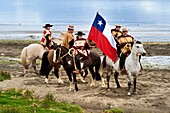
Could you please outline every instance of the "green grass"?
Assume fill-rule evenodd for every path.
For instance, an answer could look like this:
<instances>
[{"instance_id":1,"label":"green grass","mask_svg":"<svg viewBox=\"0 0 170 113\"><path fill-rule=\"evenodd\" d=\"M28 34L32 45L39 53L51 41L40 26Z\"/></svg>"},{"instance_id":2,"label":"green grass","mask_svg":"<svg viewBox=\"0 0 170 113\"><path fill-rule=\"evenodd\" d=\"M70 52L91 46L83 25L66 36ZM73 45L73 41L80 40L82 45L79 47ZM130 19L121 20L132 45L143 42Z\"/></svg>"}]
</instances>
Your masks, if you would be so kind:
<instances>
[{"instance_id":1,"label":"green grass","mask_svg":"<svg viewBox=\"0 0 170 113\"><path fill-rule=\"evenodd\" d=\"M76 105L72 105L67 103L64 103L56 102L54 96L51 94L50 93L46 95L46 97L42 100L38 100L40 99L33 98L32 93L31 91L19 89L10 89L8 90L2 91L1 89L0 94L0 113L81 113L83 112L82 108Z\"/></svg>"},{"instance_id":2,"label":"green grass","mask_svg":"<svg viewBox=\"0 0 170 113\"><path fill-rule=\"evenodd\" d=\"M8 80L12 78L11 77L9 73L8 72L0 71L0 81Z\"/></svg>"},{"instance_id":3,"label":"green grass","mask_svg":"<svg viewBox=\"0 0 170 113\"><path fill-rule=\"evenodd\" d=\"M18 61L12 60L8 60L8 56L7 58L3 57L0 57L0 65L4 65L2 64L6 65L11 64L18 64L20 62Z\"/></svg>"},{"instance_id":4,"label":"green grass","mask_svg":"<svg viewBox=\"0 0 170 113\"><path fill-rule=\"evenodd\" d=\"M124 113L124 111L122 109L118 108L112 108L114 109L106 110L105 109L104 113Z\"/></svg>"}]
</instances>

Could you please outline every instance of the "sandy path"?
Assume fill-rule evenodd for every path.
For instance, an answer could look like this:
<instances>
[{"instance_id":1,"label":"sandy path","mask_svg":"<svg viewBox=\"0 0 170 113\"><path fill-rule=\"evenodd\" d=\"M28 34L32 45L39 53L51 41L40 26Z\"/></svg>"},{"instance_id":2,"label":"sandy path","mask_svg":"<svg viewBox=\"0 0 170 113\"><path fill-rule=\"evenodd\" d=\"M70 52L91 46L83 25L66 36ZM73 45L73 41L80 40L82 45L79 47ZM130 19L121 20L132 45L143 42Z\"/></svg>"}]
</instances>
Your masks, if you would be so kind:
<instances>
[{"instance_id":1,"label":"sandy path","mask_svg":"<svg viewBox=\"0 0 170 113\"><path fill-rule=\"evenodd\" d=\"M111 90L109 91L104 88L101 88L101 82L97 82L96 87L91 87L89 86L91 78L90 75L86 78L87 83L82 83L79 79L78 83L79 91L77 92L69 92L68 90L69 86L69 82L67 77L63 69L60 69L60 73L61 77L64 81L64 84L58 84L56 79L54 75L50 75L50 83L45 85L44 80L45 77L39 77L33 73L33 69L29 69L29 73L26 78L18 76L22 73L23 67L19 64L14 62L7 64L0 63L0 70L8 71L13 76L12 80L7 80L0 83L0 89L15 88L25 88L30 90L34 90L34 95L35 95L41 98L49 92L53 93L56 98L56 100L61 101L77 104L83 107L86 111L88 113L92 111L95 113L101 113L102 110L117 107L124 109L127 113L138 112L170 113L170 70L143 70L139 76L137 83L137 95L127 96L127 76L119 76L120 83L122 88L118 89L116 88L113 76L111 76ZM11 43L5 44L1 42L0 45L1 49L0 52L1 56L15 57L19 57L21 50L24 46L28 45L28 43L24 44L19 44L17 43L13 44ZM146 45L145 47L147 52L147 56L159 55L170 56L170 53L166 51L169 50L169 45L164 44L162 45ZM158 49L153 48L157 47ZM96 51L96 49L93 50Z\"/></svg>"},{"instance_id":2,"label":"sandy path","mask_svg":"<svg viewBox=\"0 0 170 113\"><path fill-rule=\"evenodd\" d=\"M79 91L77 92L69 92L68 90L69 86L69 82L65 73L61 68L60 71L61 77L64 81L64 84L58 84L56 79L54 75L50 75L50 83L45 85L44 80L45 77L39 77L32 72L32 69L30 69L29 74L25 77L18 77L22 70L20 66L19 65L18 71L14 71L15 67L13 68L14 70L10 72L13 76L12 80L8 80L1 82L0 83L0 87L1 89L12 88L23 88L31 90L33 90L35 95L41 98L47 94L49 92L51 92L55 96L58 101L67 102L80 105L81 106L86 109L92 109L92 111L99 112L104 109L107 109L115 107L119 107L125 109L126 112L143 111L162 112L168 113L170 110L170 71L166 70L143 70L139 76L137 84L137 90L138 94L137 95L127 96L127 80L126 76L120 76L120 83L122 87L123 88L117 89L112 75L111 80L111 91L106 90L105 88L101 88L101 82L97 82L97 83L96 87L91 87L89 86L91 78L90 75L87 78L87 83L82 83L79 79L78 83Z\"/></svg>"}]
</instances>

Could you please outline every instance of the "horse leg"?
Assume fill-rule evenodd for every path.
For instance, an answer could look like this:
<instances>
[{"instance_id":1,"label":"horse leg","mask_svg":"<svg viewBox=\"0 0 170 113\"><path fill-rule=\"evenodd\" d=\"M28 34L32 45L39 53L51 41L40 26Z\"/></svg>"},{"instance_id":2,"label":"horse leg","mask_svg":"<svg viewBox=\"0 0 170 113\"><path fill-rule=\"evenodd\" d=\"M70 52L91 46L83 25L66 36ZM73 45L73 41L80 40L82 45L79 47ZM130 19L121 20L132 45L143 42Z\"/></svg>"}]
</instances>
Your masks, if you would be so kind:
<instances>
[{"instance_id":1,"label":"horse leg","mask_svg":"<svg viewBox=\"0 0 170 113\"><path fill-rule=\"evenodd\" d=\"M110 76L112 72L112 69L108 69L108 73L109 72L107 76L107 89L110 90L110 83L109 85L110 80Z\"/></svg>"},{"instance_id":2,"label":"horse leg","mask_svg":"<svg viewBox=\"0 0 170 113\"><path fill-rule=\"evenodd\" d=\"M48 76L53 67L54 66L51 66L49 65L46 71L47 71L46 74L45 83L49 83L48 80Z\"/></svg>"},{"instance_id":3,"label":"horse leg","mask_svg":"<svg viewBox=\"0 0 170 113\"><path fill-rule=\"evenodd\" d=\"M92 75L92 81L90 85L91 86L95 86L95 82L96 78L95 71L94 73L93 67L89 67L90 72Z\"/></svg>"},{"instance_id":4,"label":"horse leg","mask_svg":"<svg viewBox=\"0 0 170 113\"><path fill-rule=\"evenodd\" d=\"M82 72L81 75L84 79L86 78L88 74L88 70L86 68L84 71L85 75L84 73L84 76Z\"/></svg>"},{"instance_id":5,"label":"horse leg","mask_svg":"<svg viewBox=\"0 0 170 113\"><path fill-rule=\"evenodd\" d=\"M101 64L99 64L95 66L95 75L96 73L95 77L96 75L96 80L101 80L101 77L99 73L100 65Z\"/></svg>"},{"instance_id":6,"label":"horse leg","mask_svg":"<svg viewBox=\"0 0 170 113\"><path fill-rule=\"evenodd\" d=\"M86 82L85 79L88 74L88 70L86 69L81 73L81 80L84 83ZM84 73L85 73L85 74ZM84 74L84 75L83 74Z\"/></svg>"},{"instance_id":7,"label":"horse leg","mask_svg":"<svg viewBox=\"0 0 170 113\"><path fill-rule=\"evenodd\" d=\"M26 77L27 72L28 68L28 66L26 64L24 67L24 72L19 76L21 77L22 76Z\"/></svg>"},{"instance_id":8,"label":"horse leg","mask_svg":"<svg viewBox=\"0 0 170 113\"><path fill-rule=\"evenodd\" d=\"M63 80L59 77L58 71L59 73L59 68L55 68L54 71L54 73L57 79L58 79L58 83L61 84L63 84Z\"/></svg>"},{"instance_id":9,"label":"horse leg","mask_svg":"<svg viewBox=\"0 0 170 113\"><path fill-rule=\"evenodd\" d=\"M74 89L73 86L72 75L70 71L66 71L67 75L69 79L70 85L69 91L72 91ZM65 70L66 70L66 69L65 68Z\"/></svg>"},{"instance_id":10,"label":"horse leg","mask_svg":"<svg viewBox=\"0 0 170 113\"><path fill-rule=\"evenodd\" d=\"M106 83L105 85L106 82L106 79L108 75L106 75L106 78L104 74L103 74L101 78L102 83L102 87L106 87ZM107 72L106 74L108 74Z\"/></svg>"},{"instance_id":11,"label":"horse leg","mask_svg":"<svg viewBox=\"0 0 170 113\"><path fill-rule=\"evenodd\" d=\"M36 69L36 60L35 58L32 62L32 66L34 70L37 75L39 74L37 70Z\"/></svg>"},{"instance_id":12,"label":"horse leg","mask_svg":"<svg viewBox=\"0 0 170 113\"><path fill-rule=\"evenodd\" d=\"M78 91L77 81L76 76L77 75L73 73L73 82L75 86L75 91Z\"/></svg>"},{"instance_id":13,"label":"horse leg","mask_svg":"<svg viewBox=\"0 0 170 113\"><path fill-rule=\"evenodd\" d=\"M130 96L131 94L130 90L131 86L131 73L128 73L127 78L128 76L128 94L126 94Z\"/></svg>"},{"instance_id":14,"label":"horse leg","mask_svg":"<svg viewBox=\"0 0 170 113\"><path fill-rule=\"evenodd\" d=\"M29 67L29 66L32 62L32 60L30 59L28 59L28 64L27 64L23 67L25 68L24 71L23 76L26 77L27 75L27 71Z\"/></svg>"},{"instance_id":15,"label":"horse leg","mask_svg":"<svg viewBox=\"0 0 170 113\"><path fill-rule=\"evenodd\" d=\"M137 79L137 75L136 73L133 79L135 79L133 81L134 87L133 94L136 95L137 94L136 89L136 83Z\"/></svg>"},{"instance_id":16,"label":"horse leg","mask_svg":"<svg viewBox=\"0 0 170 113\"><path fill-rule=\"evenodd\" d=\"M116 71L114 74L115 81L118 89L119 87L120 89L120 83L119 85L118 77L119 73Z\"/></svg>"}]
</instances>

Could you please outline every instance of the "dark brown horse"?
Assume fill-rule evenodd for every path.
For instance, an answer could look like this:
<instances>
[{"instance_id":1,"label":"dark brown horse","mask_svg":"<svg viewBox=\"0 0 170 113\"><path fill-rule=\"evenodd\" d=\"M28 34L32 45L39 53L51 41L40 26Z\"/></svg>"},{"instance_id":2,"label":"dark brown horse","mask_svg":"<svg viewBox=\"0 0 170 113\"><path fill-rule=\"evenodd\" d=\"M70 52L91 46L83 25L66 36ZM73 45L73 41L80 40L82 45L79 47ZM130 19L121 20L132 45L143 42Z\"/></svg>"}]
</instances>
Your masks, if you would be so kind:
<instances>
[{"instance_id":1,"label":"dark brown horse","mask_svg":"<svg viewBox=\"0 0 170 113\"><path fill-rule=\"evenodd\" d=\"M48 80L48 75L54 65L54 72L57 78L59 78L58 73L59 66L62 64L68 76L70 83L70 89L68 90L72 90L73 88L73 83L75 86L75 91L78 91L76 76L76 74L71 72L75 69L74 58L72 55L70 50L62 46L55 46L56 50L52 52L55 53L51 56L53 57L49 57L50 52L45 52L42 59L42 64L40 72L40 74L45 75ZM88 58L83 61L83 69L89 69L91 74L92 74L93 80L90 86L95 85L95 80L100 80L101 78L99 73L98 73L100 66L101 60L99 55L93 52L91 52ZM94 69L95 66L95 71ZM53 58L54 57L56 58Z\"/></svg>"}]
</instances>

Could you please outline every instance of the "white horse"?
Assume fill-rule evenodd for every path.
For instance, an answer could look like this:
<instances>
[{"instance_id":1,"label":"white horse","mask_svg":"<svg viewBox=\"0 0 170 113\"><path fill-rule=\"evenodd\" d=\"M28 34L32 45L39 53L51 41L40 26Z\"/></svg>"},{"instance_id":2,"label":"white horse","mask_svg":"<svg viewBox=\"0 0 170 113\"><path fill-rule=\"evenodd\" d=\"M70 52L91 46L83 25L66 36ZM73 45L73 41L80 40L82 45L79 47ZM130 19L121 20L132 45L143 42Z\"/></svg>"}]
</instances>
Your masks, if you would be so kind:
<instances>
[{"instance_id":1,"label":"white horse","mask_svg":"<svg viewBox=\"0 0 170 113\"><path fill-rule=\"evenodd\" d=\"M25 46L21 52L21 57L20 55L21 61L21 63L24 67L24 71L22 75L23 76L25 76L27 72L27 70L30 64L32 64L32 66L37 74L38 74L37 70L36 69L36 59L42 59L43 53L45 52L45 48L40 44L32 44L28 45L26 48Z\"/></svg>"},{"instance_id":2,"label":"white horse","mask_svg":"<svg viewBox=\"0 0 170 113\"><path fill-rule=\"evenodd\" d=\"M125 68L127 72L128 84L128 95L131 95L131 92L130 92L132 77L131 77L133 74L133 82L134 88L133 93L136 94L136 80L141 69L141 66L139 60L139 58L142 54L142 56L146 55L146 51L145 51L141 42L137 41L135 43L134 41L133 47L132 47L130 55L126 58L125 63ZM110 58L106 56L107 57L104 57L101 67L102 82L102 86L105 87L106 85L105 86L105 81L108 81L107 82L107 89L109 89L109 86L110 76L113 71L114 68L115 71L114 76L116 84L117 84L117 88L120 88L120 85L118 79L118 75L120 74L120 70L119 63L120 59L119 59L114 63ZM105 80L105 78L104 77L108 78L107 79L108 80Z\"/></svg>"}]
</instances>

